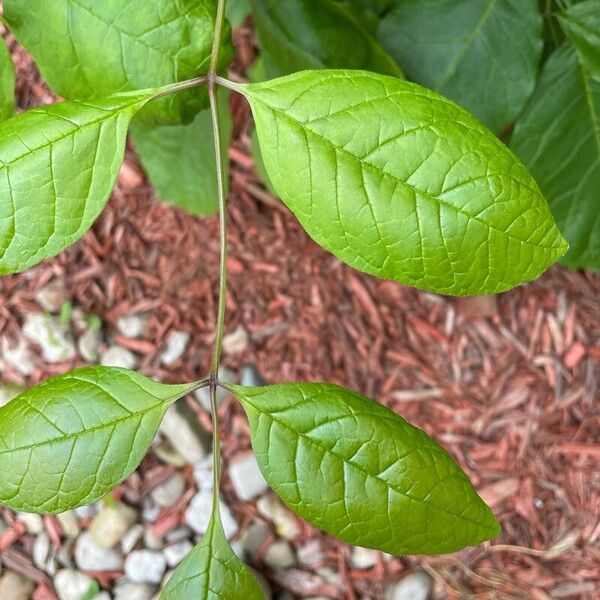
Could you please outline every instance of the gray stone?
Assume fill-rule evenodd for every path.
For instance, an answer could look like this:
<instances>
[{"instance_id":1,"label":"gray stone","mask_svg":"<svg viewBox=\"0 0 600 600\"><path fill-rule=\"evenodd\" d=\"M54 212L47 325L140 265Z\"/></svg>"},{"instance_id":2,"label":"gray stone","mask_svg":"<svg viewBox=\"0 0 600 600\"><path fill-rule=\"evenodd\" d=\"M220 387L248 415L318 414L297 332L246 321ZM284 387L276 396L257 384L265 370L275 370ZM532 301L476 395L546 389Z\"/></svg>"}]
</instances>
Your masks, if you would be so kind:
<instances>
[{"instance_id":1,"label":"gray stone","mask_svg":"<svg viewBox=\"0 0 600 600\"><path fill-rule=\"evenodd\" d=\"M50 552L50 540L48 536L44 531L36 536L32 550L32 557L34 565L43 571L46 571L47 562Z\"/></svg>"},{"instance_id":2,"label":"gray stone","mask_svg":"<svg viewBox=\"0 0 600 600\"><path fill-rule=\"evenodd\" d=\"M194 394L199 403L207 412L211 413L211 404L209 387L205 387L195 391ZM219 369L219 374L218 376L219 380L225 383L234 383L236 380L236 373L229 369L223 367ZM217 387L216 392L216 396L217 406L220 406L225 399L229 396L229 392L221 387Z\"/></svg>"},{"instance_id":3,"label":"gray stone","mask_svg":"<svg viewBox=\"0 0 600 600\"><path fill-rule=\"evenodd\" d=\"M71 538L77 538L80 532L79 523L76 514L72 511L66 511L68 512L61 513L56 516L61 526L63 532L66 537Z\"/></svg>"},{"instance_id":4,"label":"gray stone","mask_svg":"<svg viewBox=\"0 0 600 600\"><path fill-rule=\"evenodd\" d=\"M271 544L264 557L264 562L269 566L273 568L282 569L290 568L296 563L296 559L294 551L290 544L282 539Z\"/></svg>"},{"instance_id":5,"label":"gray stone","mask_svg":"<svg viewBox=\"0 0 600 600\"><path fill-rule=\"evenodd\" d=\"M160 431L169 441L175 450L190 463L195 464L206 456L211 444L211 438L207 432L200 426L196 415L185 402L180 402L169 407L161 424Z\"/></svg>"},{"instance_id":6,"label":"gray stone","mask_svg":"<svg viewBox=\"0 0 600 600\"><path fill-rule=\"evenodd\" d=\"M176 503L184 492L186 488L186 482L184 476L179 472L175 472L172 476L154 488L151 493L151 496L158 506L165 507L170 507Z\"/></svg>"},{"instance_id":7,"label":"gray stone","mask_svg":"<svg viewBox=\"0 0 600 600\"><path fill-rule=\"evenodd\" d=\"M164 349L160 357L160 362L166 366L170 366L179 360L183 355L189 343L190 337L190 333L183 331L172 331L169 335Z\"/></svg>"},{"instance_id":8,"label":"gray stone","mask_svg":"<svg viewBox=\"0 0 600 600\"><path fill-rule=\"evenodd\" d=\"M243 550L253 562L255 560L259 552L271 534L271 530L266 524L261 521L255 521L241 534L240 542Z\"/></svg>"},{"instance_id":9,"label":"gray stone","mask_svg":"<svg viewBox=\"0 0 600 600\"><path fill-rule=\"evenodd\" d=\"M140 539L142 539L145 530L143 525L136 523L124 534L121 540L121 549L125 555L129 554L134 548Z\"/></svg>"},{"instance_id":10,"label":"gray stone","mask_svg":"<svg viewBox=\"0 0 600 600\"><path fill-rule=\"evenodd\" d=\"M98 513L98 509L102 506L101 502L93 505L88 505L75 508L73 511L78 519L84 519L86 520L91 519Z\"/></svg>"},{"instance_id":11,"label":"gray stone","mask_svg":"<svg viewBox=\"0 0 600 600\"><path fill-rule=\"evenodd\" d=\"M172 530L166 534L165 538L168 543L172 543L184 540L192 537L193 533L189 527L185 526L181 526Z\"/></svg>"},{"instance_id":12,"label":"gray stone","mask_svg":"<svg viewBox=\"0 0 600 600\"><path fill-rule=\"evenodd\" d=\"M133 508L121 503L117 503L103 506L100 512L95 516L90 525L89 532L94 543L100 548L109 549L115 547L128 530L137 520L138 514Z\"/></svg>"},{"instance_id":13,"label":"gray stone","mask_svg":"<svg viewBox=\"0 0 600 600\"><path fill-rule=\"evenodd\" d=\"M100 347L102 340L101 332L98 328L90 326L86 328L82 335L78 338L78 352L85 361L94 363L98 360L100 353Z\"/></svg>"},{"instance_id":14,"label":"gray stone","mask_svg":"<svg viewBox=\"0 0 600 600\"><path fill-rule=\"evenodd\" d=\"M320 564L322 564L325 558L320 540L316 539L309 541L299 548L297 552L298 561L304 565L313 568Z\"/></svg>"},{"instance_id":15,"label":"gray stone","mask_svg":"<svg viewBox=\"0 0 600 600\"><path fill-rule=\"evenodd\" d=\"M385 600L428 600L431 594L433 585L431 577L424 571L420 570L406 576L398 582L387 587L384 596Z\"/></svg>"},{"instance_id":16,"label":"gray stone","mask_svg":"<svg viewBox=\"0 0 600 600\"><path fill-rule=\"evenodd\" d=\"M210 519L212 503L212 489L201 490L195 495L187 509L185 514L186 522L196 533L205 534ZM221 500L219 502L222 522L226 537L230 539L238 530L238 524L227 505Z\"/></svg>"},{"instance_id":17,"label":"gray stone","mask_svg":"<svg viewBox=\"0 0 600 600\"><path fill-rule=\"evenodd\" d=\"M0 579L0 599L13 600L29 600L34 589L34 583L30 580L22 576L11 571L7 571Z\"/></svg>"},{"instance_id":18,"label":"gray stone","mask_svg":"<svg viewBox=\"0 0 600 600\"><path fill-rule=\"evenodd\" d=\"M74 344L70 335L56 317L41 313L30 313L26 317L23 327L23 334L29 339L40 346L44 360L49 363L56 363L73 359L76 353Z\"/></svg>"},{"instance_id":19,"label":"gray stone","mask_svg":"<svg viewBox=\"0 0 600 600\"><path fill-rule=\"evenodd\" d=\"M58 572L54 579L54 584L55 590L60 600L80 600L88 591L95 581L83 573L72 569L65 569Z\"/></svg>"},{"instance_id":20,"label":"gray stone","mask_svg":"<svg viewBox=\"0 0 600 600\"><path fill-rule=\"evenodd\" d=\"M159 460L167 464L180 468L186 465L187 461L174 449L168 441L160 441L159 443L153 446L152 450Z\"/></svg>"},{"instance_id":21,"label":"gray stone","mask_svg":"<svg viewBox=\"0 0 600 600\"><path fill-rule=\"evenodd\" d=\"M213 488L213 455L210 454L195 464L193 474L194 478L200 490L207 490Z\"/></svg>"},{"instance_id":22,"label":"gray stone","mask_svg":"<svg viewBox=\"0 0 600 600\"><path fill-rule=\"evenodd\" d=\"M141 583L160 584L167 567L167 561L165 555L161 552L150 550L139 550L131 553L125 560L125 574L128 580L134 583Z\"/></svg>"},{"instance_id":23,"label":"gray stone","mask_svg":"<svg viewBox=\"0 0 600 600\"><path fill-rule=\"evenodd\" d=\"M112 600L110 593L103 591L93 597L91 600Z\"/></svg>"},{"instance_id":24,"label":"gray stone","mask_svg":"<svg viewBox=\"0 0 600 600\"><path fill-rule=\"evenodd\" d=\"M7 338L2 338L1 342L2 354L2 358L6 364L19 373L26 376L34 372L35 365L34 358L26 342L23 338L18 339L15 345L11 344Z\"/></svg>"},{"instance_id":25,"label":"gray stone","mask_svg":"<svg viewBox=\"0 0 600 600\"><path fill-rule=\"evenodd\" d=\"M126 315L119 317L116 323L116 326L119 332L124 336L130 338L137 338L142 334L146 326L147 320L148 320L147 315L135 314L131 315Z\"/></svg>"},{"instance_id":26,"label":"gray stone","mask_svg":"<svg viewBox=\"0 0 600 600\"><path fill-rule=\"evenodd\" d=\"M146 528L144 534L144 543L145 547L154 550L160 550L164 548L165 544L163 538L155 534L151 528Z\"/></svg>"},{"instance_id":27,"label":"gray stone","mask_svg":"<svg viewBox=\"0 0 600 600\"><path fill-rule=\"evenodd\" d=\"M228 354L239 353L245 351L249 343L249 334L240 324L234 331L228 334L223 337L223 350L224 354Z\"/></svg>"},{"instance_id":28,"label":"gray stone","mask_svg":"<svg viewBox=\"0 0 600 600\"><path fill-rule=\"evenodd\" d=\"M75 548L75 560L78 568L84 571L108 571L119 570L122 566L123 560L121 554L115 550L103 548L95 544L89 532L84 532L77 540Z\"/></svg>"},{"instance_id":29,"label":"gray stone","mask_svg":"<svg viewBox=\"0 0 600 600\"><path fill-rule=\"evenodd\" d=\"M296 538L300 533L298 523L294 515L273 495L269 494L258 499L257 504L257 509L261 515L273 521L277 533L280 537L290 540Z\"/></svg>"},{"instance_id":30,"label":"gray stone","mask_svg":"<svg viewBox=\"0 0 600 600\"><path fill-rule=\"evenodd\" d=\"M158 517L161 510L150 496L144 496L142 502L142 509L141 514L142 520L146 523L154 523Z\"/></svg>"},{"instance_id":31,"label":"gray stone","mask_svg":"<svg viewBox=\"0 0 600 600\"><path fill-rule=\"evenodd\" d=\"M168 567L173 568L180 564L193 548L193 545L188 540L184 540L166 547L163 550Z\"/></svg>"},{"instance_id":32,"label":"gray stone","mask_svg":"<svg viewBox=\"0 0 600 600\"><path fill-rule=\"evenodd\" d=\"M265 385L265 381L253 365L245 365L242 370L241 374L240 383L242 386L253 387L259 387Z\"/></svg>"},{"instance_id":33,"label":"gray stone","mask_svg":"<svg viewBox=\"0 0 600 600\"><path fill-rule=\"evenodd\" d=\"M138 364L138 358L133 352L128 349L118 345L113 345L107 349L104 353L102 353L100 361L102 365L118 367L134 370Z\"/></svg>"},{"instance_id":34,"label":"gray stone","mask_svg":"<svg viewBox=\"0 0 600 600\"><path fill-rule=\"evenodd\" d=\"M10 383L0 384L0 407L1 407L7 404L17 396L27 389L19 385L8 382Z\"/></svg>"},{"instance_id":35,"label":"gray stone","mask_svg":"<svg viewBox=\"0 0 600 600\"><path fill-rule=\"evenodd\" d=\"M126 582L117 587L114 596L114 600L152 600L156 592L156 587L152 585Z\"/></svg>"},{"instance_id":36,"label":"gray stone","mask_svg":"<svg viewBox=\"0 0 600 600\"><path fill-rule=\"evenodd\" d=\"M377 560L377 552L370 549L359 547L355 547L352 552L350 559L353 568L360 570L365 570L373 568L376 564Z\"/></svg>"},{"instance_id":37,"label":"gray stone","mask_svg":"<svg viewBox=\"0 0 600 600\"><path fill-rule=\"evenodd\" d=\"M55 278L48 283L35 294L35 298L38 304L45 310L52 313L58 313L65 299L65 290L64 283L61 279Z\"/></svg>"},{"instance_id":38,"label":"gray stone","mask_svg":"<svg viewBox=\"0 0 600 600\"><path fill-rule=\"evenodd\" d=\"M17 519L24 524L29 534L38 535L44 531L44 527L42 518L39 514L20 512L17 515Z\"/></svg>"},{"instance_id":39,"label":"gray stone","mask_svg":"<svg viewBox=\"0 0 600 600\"><path fill-rule=\"evenodd\" d=\"M254 454L250 453L242 458L234 461L229 466L229 475L237 495L241 501L247 501L262 494L268 489L268 485L261 472Z\"/></svg>"}]
</instances>

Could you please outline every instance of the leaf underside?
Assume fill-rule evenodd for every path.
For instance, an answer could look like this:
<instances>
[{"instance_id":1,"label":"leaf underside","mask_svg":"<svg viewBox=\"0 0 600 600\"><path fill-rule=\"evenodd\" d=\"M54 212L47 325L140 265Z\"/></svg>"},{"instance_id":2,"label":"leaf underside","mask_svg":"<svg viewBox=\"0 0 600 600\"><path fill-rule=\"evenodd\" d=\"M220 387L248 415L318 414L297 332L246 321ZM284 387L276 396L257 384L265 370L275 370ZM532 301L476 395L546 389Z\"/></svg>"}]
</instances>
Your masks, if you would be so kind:
<instances>
[{"instance_id":1,"label":"leaf underside","mask_svg":"<svg viewBox=\"0 0 600 600\"><path fill-rule=\"evenodd\" d=\"M346 389L330 384L296 383L254 388L231 386L231 390L243 404L250 422L253 448L263 474L271 487L294 511L314 525L349 543L395 554L434 554L451 552L496 536L499 532L499 526L490 510L479 497L468 479L449 455L422 431L381 405Z\"/></svg>"},{"instance_id":2,"label":"leaf underside","mask_svg":"<svg viewBox=\"0 0 600 600\"><path fill-rule=\"evenodd\" d=\"M275 189L315 241L350 265L362 271L427 290L454 295L476 295L503 291L537 277L567 249L538 186L521 163L496 137L461 108L428 89L397 79L363 71L307 71L268 82L239 86L252 106L265 167Z\"/></svg>"}]
</instances>

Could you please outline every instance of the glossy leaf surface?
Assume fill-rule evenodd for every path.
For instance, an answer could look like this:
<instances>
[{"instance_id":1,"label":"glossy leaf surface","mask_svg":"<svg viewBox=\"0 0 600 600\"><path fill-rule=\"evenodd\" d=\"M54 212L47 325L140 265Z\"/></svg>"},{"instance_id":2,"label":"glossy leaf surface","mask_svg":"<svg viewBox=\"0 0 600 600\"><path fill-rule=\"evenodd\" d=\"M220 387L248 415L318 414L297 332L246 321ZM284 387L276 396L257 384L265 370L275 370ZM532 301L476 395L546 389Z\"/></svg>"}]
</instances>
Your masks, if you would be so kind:
<instances>
[{"instance_id":1,"label":"glossy leaf surface","mask_svg":"<svg viewBox=\"0 0 600 600\"><path fill-rule=\"evenodd\" d=\"M234 553L225 536L220 520L213 515L207 530L202 540L177 568L160 596L160 600L264 600L264 595L251 572Z\"/></svg>"},{"instance_id":2,"label":"glossy leaf surface","mask_svg":"<svg viewBox=\"0 0 600 600\"><path fill-rule=\"evenodd\" d=\"M15 106L15 71L11 56L4 40L0 40L0 121L8 119L13 113Z\"/></svg>"},{"instance_id":3,"label":"glossy leaf surface","mask_svg":"<svg viewBox=\"0 0 600 600\"><path fill-rule=\"evenodd\" d=\"M232 391L242 402L250 422L253 447L262 472L269 484L290 507L309 522L351 544L374 548L394 554L433 554L451 552L496 536L500 529L491 511L479 497L467 477L448 454L422 431L381 405L358 394L335 385L315 383L294 383L254 388L231 386Z\"/></svg>"},{"instance_id":4,"label":"glossy leaf surface","mask_svg":"<svg viewBox=\"0 0 600 600\"><path fill-rule=\"evenodd\" d=\"M460 295L500 292L537 277L567 249L538 186L517 158L492 134L464 110L435 93L399 79L354 71L308 71L268 82L239 87L251 103L265 166L274 188L317 242L356 269L432 291Z\"/></svg>"},{"instance_id":5,"label":"glossy leaf surface","mask_svg":"<svg viewBox=\"0 0 600 600\"><path fill-rule=\"evenodd\" d=\"M81 99L106 96L118 92L157 87L192 78L207 73L212 42L216 9L214 0L127 0L26 0L4 0L5 17L16 37L33 55L45 79L58 94L69 99ZM161 122L189 122L198 111L208 103L205 89L188 91L166 97L146 109L143 114L146 119ZM222 65L229 61L232 53L227 33L223 36Z\"/></svg>"},{"instance_id":6,"label":"glossy leaf surface","mask_svg":"<svg viewBox=\"0 0 600 600\"><path fill-rule=\"evenodd\" d=\"M112 367L86 367L50 379L24 392L0 409L0 503L17 510L40 513L58 513L99 500L134 471L146 453L168 406L191 389L194 385L163 385L134 372Z\"/></svg>"},{"instance_id":7,"label":"glossy leaf surface","mask_svg":"<svg viewBox=\"0 0 600 600\"><path fill-rule=\"evenodd\" d=\"M574 268L586 266L600 269L600 198L598 194L600 187L600 81L594 80L578 62L577 54L572 46L566 45L552 55L544 67L536 92L523 114L516 123L510 146L522 159L536 178L549 201L556 220L572 247L562 261Z\"/></svg>"},{"instance_id":8,"label":"glossy leaf surface","mask_svg":"<svg viewBox=\"0 0 600 600\"><path fill-rule=\"evenodd\" d=\"M401 66L407 77L454 100L477 116L482 122L495 131L500 131L517 116L534 88L542 46L542 19L535 0L407 0L399 3L383 20L379 29L379 39Z\"/></svg>"},{"instance_id":9,"label":"glossy leaf surface","mask_svg":"<svg viewBox=\"0 0 600 600\"><path fill-rule=\"evenodd\" d=\"M102 210L111 192L123 158L128 124L135 114L155 92L145 92L123 94L88 102L72 101L42 107L19 114L0 125L0 275L22 271L43 260L57 254L80 238L90 227Z\"/></svg>"}]
</instances>

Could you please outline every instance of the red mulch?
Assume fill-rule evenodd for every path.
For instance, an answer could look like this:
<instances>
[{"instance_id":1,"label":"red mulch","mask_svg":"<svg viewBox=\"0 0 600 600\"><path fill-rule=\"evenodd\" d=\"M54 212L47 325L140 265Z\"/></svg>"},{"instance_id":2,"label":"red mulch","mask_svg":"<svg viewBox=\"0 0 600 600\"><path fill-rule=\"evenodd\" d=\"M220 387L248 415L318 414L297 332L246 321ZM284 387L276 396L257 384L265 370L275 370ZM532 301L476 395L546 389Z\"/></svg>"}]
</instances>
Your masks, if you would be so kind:
<instances>
[{"instance_id":1,"label":"red mulch","mask_svg":"<svg viewBox=\"0 0 600 600\"><path fill-rule=\"evenodd\" d=\"M340 383L380 400L434 436L458 459L503 523L503 533L496 541L449 556L382 560L368 573L350 570L347 547L307 526L298 545L317 538L326 552L325 564L339 571L346 583L346 592L333 597L357 600L363 594L380 599L385 584L420 564L436 579L436 598L596 598L600 597L600 412L598 402L600 374L600 277L555 266L538 281L496 298L458 300L431 295L357 273L315 245L281 203L268 197L254 173L248 149L249 111L240 99L233 100L237 137L230 154L233 166L228 239L230 245L227 332L241 324L252 336L246 352L225 357L225 364L235 369L252 362L269 382L288 380L322 380ZM196 219L156 200L139 170L134 153L128 149L126 164L109 205L92 230L73 248L22 275L4 278L0 283L0 336L16 336L25 313L38 308L33 294L54 276L64 278L65 299L111 326L120 315L148 310L151 319L144 342L118 339L142 355L142 371L176 382L204 376L208 369L216 306L218 251L218 219ZM52 100L26 53L15 47L21 107ZM230 400L223 408L224 459L250 448L241 409ZM188 330L193 339L182 361L166 371L156 359L171 328ZM237 30L239 53L246 65L252 57L251 33ZM157 465L150 459L124 490L144 489L143 480ZM253 503L233 507L243 523L256 514ZM35 373L28 383L75 365L62 363ZM310 574L297 574L308 595L322 593L311 584ZM176 524L187 502L161 519ZM19 562L10 549L1 554L7 565ZM225 480L225 497L234 505L234 494ZM17 373L4 376L19 381Z\"/></svg>"}]
</instances>

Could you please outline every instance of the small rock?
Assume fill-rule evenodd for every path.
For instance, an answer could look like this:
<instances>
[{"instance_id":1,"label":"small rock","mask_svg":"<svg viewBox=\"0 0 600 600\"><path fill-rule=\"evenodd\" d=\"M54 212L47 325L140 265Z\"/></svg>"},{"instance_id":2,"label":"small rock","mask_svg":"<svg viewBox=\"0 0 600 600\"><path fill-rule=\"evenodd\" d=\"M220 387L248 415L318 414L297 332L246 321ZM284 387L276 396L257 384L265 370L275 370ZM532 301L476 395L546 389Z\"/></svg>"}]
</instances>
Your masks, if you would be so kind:
<instances>
[{"instance_id":1,"label":"small rock","mask_svg":"<svg viewBox=\"0 0 600 600\"><path fill-rule=\"evenodd\" d=\"M23 327L23 334L29 339L40 346L44 360L49 363L56 363L66 361L72 359L75 355L75 346L69 334L66 330L60 323L58 319L50 315L39 313L30 313L26 317Z\"/></svg>"},{"instance_id":2,"label":"small rock","mask_svg":"<svg viewBox=\"0 0 600 600\"><path fill-rule=\"evenodd\" d=\"M257 508L260 514L273 521L277 534L282 538L290 540L295 538L301 533L296 519L292 513L273 495L267 495L258 499L257 504Z\"/></svg>"},{"instance_id":3,"label":"small rock","mask_svg":"<svg viewBox=\"0 0 600 600\"><path fill-rule=\"evenodd\" d=\"M142 520L146 523L154 523L158 517L161 510L150 496L144 496L142 500L142 509L141 514Z\"/></svg>"},{"instance_id":4,"label":"small rock","mask_svg":"<svg viewBox=\"0 0 600 600\"><path fill-rule=\"evenodd\" d=\"M134 353L128 349L117 345L113 345L106 350L101 356L101 364L105 366L121 367L122 368L133 370L137 367L138 359Z\"/></svg>"},{"instance_id":5,"label":"small rock","mask_svg":"<svg viewBox=\"0 0 600 600\"><path fill-rule=\"evenodd\" d=\"M130 583L126 582L126 583L119 585L116 589L114 600L152 600L156 592L156 587L148 584Z\"/></svg>"},{"instance_id":6,"label":"small rock","mask_svg":"<svg viewBox=\"0 0 600 600\"><path fill-rule=\"evenodd\" d=\"M200 491L194 496L185 513L186 523L197 533L204 534L208 526L211 514L212 502L212 489ZM221 500L219 502L222 522L226 537L230 539L238 530L238 524L227 505Z\"/></svg>"},{"instance_id":7,"label":"small rock","mask_svg":"<svg viewBox=\"0 0 600 600\"><path fill-rule=\"evenodd\" d=\"M205 430L200 426L196 415L185 402L180 402L169 407L161 424L160 431L169 441L175 450L190 463L194 464L201 460L206 455L211 443L211 438Z\"/></svg>"},{"instance_id":8,"label":"small rock","mask_svg":"<svg viewBox=\"0 0 600 600\"><path fill-rule=\"evenodd\" d=\"M129 554L134 548L140 539L142 539L145 530L143 525L137 523L130 528L123 536L121 540L121 549L125 555Z\"/></svg>"},{"instance_id":9,"label":"small rock","mask_svg":"<svg viewBox=\"0 0 600 600\"><path fill-rule=\"evenodd\" d=\"M184 540L168 546L163 550L167 563L170 568L174 568L181 563L193 548L193 545L188 540Z\"/></svg>"},{"instance_id":10,"label":"small rock","mask_svg":"<svg viewBox=\"0 0 600 600\"><path fill-rule=\"evenodd\" d=\"M385 600L429 600L432 589L432 578L425 572L420 570L406 576L398 582L392 585L387 587L384 596Z\"/></svg>"},{"instance_id":11,"label":"small rock","mask_svg":"<svg viewBox=\"0 0 600 600\"><path fill-rule=\"evenodd\" d=\"M146 528L144 534L144 543L145 547L154 550L162 550L165 545L162 537L153 532L152 528Z\"/></svg>"},{"instance_id":12,"label":"small rock","mask_svg":"<svg viewBox=\"0 0 600 600\"><path fill-rule=\"evenodd\" d=\"M359 547L355 547L352 552L350 561L354 569L365 570L373 568L376 564L377 560L377 552L370 549Z\"/></svg>"},{"instance_id":13,"label":"small rock","mask_svg":"<svg viewBox=\"0 0 600 600\"><path fill-rule=\"evenodd\" d=\"M200 404L207 412L211 413L211 404L209 387L199 388L193 393ZM220 368L218 377L221 382L228 383L234 383L236 379L236 373L228 368ZM229 396L229 392L221 387L217 387L216 396L217 406L220 406L225 399Z\"/></svg>"},{"instance_id":14,"label":"small rock","mask_svg":"<svg viewBox=\"0 0 600 600\"><path fill-rule=\"evenodd\" d=\"M181 526L172 530L166 534L165 538L168 543L172 543L184 540L192 537L193 533L189 527L185 526Z\"/></svg>"},{"instance_id":15,"label":"small rock","mask_svg":"<svg viewBox=\"0 0 600 600\"><path fill-rule=\"evenodd\" d=\"M186 488L186 482L184 477L180 472L176 472L165 481L157 486L152 490L151 495L156 504L161 507L170 507L176 503L184 492Z\"/></svg>"},{"instance_id":16,"label":"small rock","mask_svg":"<svg viewBox=\"0 0 600 600\"><path fill-rule=\"evenodd\" d=\"M65 569L58 572L54 579L55 590L60 600L79 600L91 589L95 581L83 573L72 569Z\"/></svg>"},{"instance_id":17,"label":"small rock","mask_svg":"<svg viewBox=\"0 0 600 600\"><path fill-rule=\"evenodd\" d=\"M0 579L0 598L8 600L29 600L34 589L34 583L30 580L18 574L8 570Z\"/></svg>"},{"instance_id":18,"label":"small rock","mask_svg":"<svg viewBox=\"0 0 600 600\"><path fill-rule=\"evenodd\" d=\"M279 540L272 544L267 551L264 557L264 562L269 566L273 568L284 569L292 567L296 562L296 558L293 549L289 543L283 540Z\"/></svg>"},{"instance_id":19,"label":"small rock","mask_svg":"<svg viewBox=\"0 0 600 600\"><path fill-rule=\"evenodd\" d=\"M88 327L78 339L78 352L85 361L96 363L101 352L99 352L102 339L101 331L94 327Z\"/></svg>"},{"instance_id":20,"label":"small rock","mask_svg":"<svg viewBox=\"0 0 600 600\"><path fill-rule=\"evenodd\" d=\"M299 548L297 552L298 561L302 564L309 567L314 567L324 562L325 558L321 545L321 542L317 539L309 541Z\"/></svg>"},{"instance_id":21,"label":"small rock","mask_svg":"<svg viewBox=\"0 0 600 600\"><path fill-rule=\"evenodd\" d=\"M249 334L240 324L234 331L228 334L223 337L223 350L224 354L230 354L242 352L248 347L249 341Z\"/></svg>"},{"instance_id":22,"label":"small rock","mask_svg":"<svg viewBox=\"0 0 600 600\"><path fill-rule=\"evenodd\" d=\"M39 514L19 512L17 515L17 519L24 524L29 534L38 535L44 531L44 527L42 518Z\"/></svg>"},{"instance_id":23,"label":"small rock","mask_svg":"<svg viewBox=\"0 0 600 600\"><path fill-rule=\"evenodd\" d=\"M0 407L5 405L16 397L23 392L26 388L17 385L9 382L10 383L2 384L0 386Z\"/></svg>"},{"instance_id":24,"label":"small rock","mask_svg":"<svg viewBox=\"0 0 600 600\"><path fill-rule=\"evenodd\" d=\"M79 523L76 514L72 511L68 511L57 515L57 518L61 526L63 532L66 537L71 538L77 538L80 532Z\"/></svg>"},{"instance_id":25,"label":"small rock","mask_svg":"<svg viewBox=\"0 0 600 600\"><path fill-rule=\"evenodd\" d=\"M247 554L249 558L253 561L255 560L259 552L271 534L270 528L261 521L254 521L242 534L240 540L243 551Z\"/></svg>"},{"instance_id":26,"label":"small rock","mask_svg":"<svg viewBox=\"0 0 600 600\"><path fill-rule=\"evenodd\" d=\"M87 520L92 519L98 512L98 508L102 506L101 502L93 505L88 505L75 508L73 511L78 519L82 519Z\"/></svg>"},{"instance_id":27,"label":"small rock","mask_svg":"<svg viewBox=\"0 0 600 600\"><path fill-rule=\"evenodd\" d=\"M48 536L44 531L36 536L32 550L32 558L35 565L37 567L43 571L46 571L46 565L50 550L50 540Z\"/></svg>"},{"instance_id":28,"label":"small rock","mask_svg":"<svg viewBox=\"0 0 600 600\"><path fill-rule=\"evenodd\" d=\"M35 298L38 304L45 310L51 313L58 313L65 299L65 288L64 283L61 279L55 278L48 283L35 294Z\"/></svg>"},{"instance_id":29,"label":"small rock","mask_svg":"<svg viewBox=\"0 0 600 600\"><path fill-rule=\"evenodd\" d=\"M61 547L56 551L56 559L57 563L63 567L68 568L72 568L74 564L72 557L72 550L75 544L75 539L67 538L63 543Z\"/></svg>"},{"instance_id":30,"label":"small rock","mask_svg":"<svg viewBox=\"0 0 600 600\"><path fill-rule=\"evenodd\" d=\"M128 580L134 583L147 583L160 584L167 567L167 561L165 555L160 552L151 550L139 550L131 553L125 560L125 574Z\"/></svg>"},{"instance_id":31,"label":"small rock","mask_svg":"<svg viewBox=\"0 0 600 600\"><path fill-rule=\"evenodd\" d=\"M247 501L262 494L268 489L268 485L261 472L254 454L251 453L241 459L231 463L229 466L229 475L235 490L240 500Z\"/></svg>"},{"instance_id":32,"label":"small rock","mask_svg":"<svg viewBox=\"0 0 600 600\"><path fill-rule=\"evenodd\" d=\"M121 503L117 503L113 505L105 505L92 521L90 525L89 532L94 543L100 548L109 549L115 546L137 520L137 513L133 508Z\"/></svg>"},{"instance_id":33,"label":"small rock","mask_svg":"<svg viewBox=\"0 0 600 600\"><path fill-rule=\"evenodd\" d=\"M186 349L190 339L190 335L188 332L180 331L172 331L167 340L166 346L161 355L160 361L164 366L169 366L173 364L182 357Z\"/></svg>"},{"instance_id":34,"label":"small rock","mask_svg":"<svg viewBox=\"0 0 600 600\"><path fill-rule=\"evenodd\" d=\"M171 445L168 441L162 441L151 448L158 459L167 464L180 468L184 467L188 463Z\"/></svg>"},{"instance_id":35,"label":"small rock","mask_svg":"<svg viewBox=\"0 0 600 600\"><path fill-rule=\"evenodd\" d=\"M193 474L194 478L200 490L209 490L213 488L214 475L213 466L213 455L210 454L195 464Z\"/></svg>"},{"instance_id":36,"label":"small rock","mask_svg":"<svg viewBox=\"0 0 600 600\"><path fill-rule=\"evenodd\" d=\"M111 596L108 592L104 591L103 591L93 597L91 600L112 600Z\"/></svg>"},{"instance_id":37,"label":"small rock","mask_svg":"<svg viewBox=\"0 0 600 600\"><path fill-rule=\"evenodd\" d=\"M240 383L242 386L253 387L259 387L265 385L265 381L258 372L256 368L252 365L247 365L243 367L241 374Z\"/></svg>"},{"instance_id":38,"label":"small rock","mask_svg":"<svg viewBox=\"0 0 600 600\"><path fill-rule=\"evenodd\" d=\"M116 323L116 326L119 332L124 336L130 338L136 338L143 333L147 322L147 315L134 314L132 315L126 315L119 317Z\"/></svg>"},{"instance_id":39,"label":"small rock","mask_svg":"<svg viewBox=\"0 0 600 600\"><path fill-rule=\"evenodd\" d=\"M332 569L328 567L322 567L317 570L317 574L326 582L342 590L344 584L341 576L339 572Z\"/></svg>"},{"instance_id":40,"label":"small rock","mask_svg":"<svg viewBox=\"0 0 600 600\"><path fill-rule=\"evenodd\" d=\"M11 345L7 338L2 338L1 342L2 352L2 357L6 364L21 374L26 376L32 374L35 367L34 358L27 344L23 338L20 338L15 345Z\"/></svg>"},{"instance_id":41,"label":"small rock","mask_svg":"<svg viewBox=\"0 0 600 600\"><path fill-rule=\"evenodd\" d=\"M78 568L84 571L111 571L120 569L123 561L119 552L111 549L106 549L95 544L90 533L85 531L78 539L75 548L75 560Z\"/></svg>"}]
</instances>

